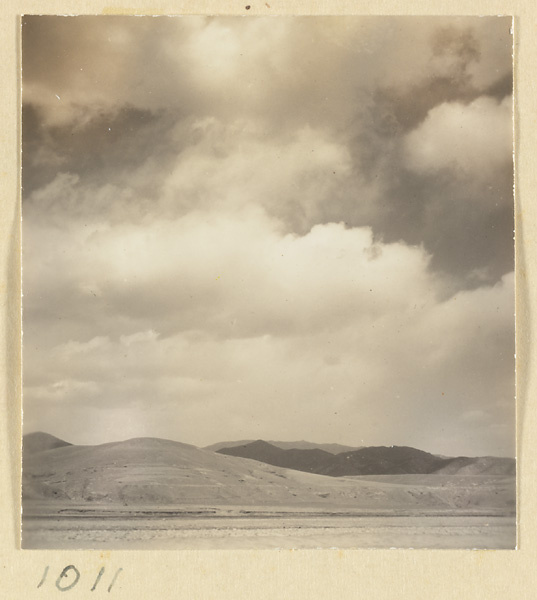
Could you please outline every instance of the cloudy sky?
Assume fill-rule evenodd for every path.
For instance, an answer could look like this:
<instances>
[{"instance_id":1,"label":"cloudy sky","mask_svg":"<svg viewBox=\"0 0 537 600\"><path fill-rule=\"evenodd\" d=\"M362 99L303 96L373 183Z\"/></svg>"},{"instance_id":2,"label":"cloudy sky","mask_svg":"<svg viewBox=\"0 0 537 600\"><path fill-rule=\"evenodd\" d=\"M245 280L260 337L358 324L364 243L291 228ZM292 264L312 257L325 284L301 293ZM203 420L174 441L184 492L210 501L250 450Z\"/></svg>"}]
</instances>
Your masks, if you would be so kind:
<instances>
[{"instance_id":1,"label":"cloudy sky","mask_svg":"<svg viewBox=\"0 0 537 600\"><path fill-rule=\"evenodd\" d=\"M23 17L23 153L24 431L43 430L75 443L97 443L140 436L164 437L198 445L233 439L302 439L358 445L408 445L443 454L508 455L515 453L511 21L507 18L314 17L225 18L43 17Z\"/></svg>"}]
</instances>

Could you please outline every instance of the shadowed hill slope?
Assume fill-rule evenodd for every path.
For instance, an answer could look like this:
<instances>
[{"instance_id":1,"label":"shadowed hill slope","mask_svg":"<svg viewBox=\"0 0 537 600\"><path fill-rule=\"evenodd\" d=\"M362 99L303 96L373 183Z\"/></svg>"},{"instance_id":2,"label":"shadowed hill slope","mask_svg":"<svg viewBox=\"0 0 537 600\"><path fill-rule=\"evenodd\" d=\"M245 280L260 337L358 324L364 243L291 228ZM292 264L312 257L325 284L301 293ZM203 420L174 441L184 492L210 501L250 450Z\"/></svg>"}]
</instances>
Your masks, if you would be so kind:
<instances>
[{"instance_id":1,"label":"shadowed hill slope","mask_svg":"<svg viewBox=\"0 0 537 600\"><path fill-rule=\"evenodd\" d=\"M492 457L482 457L474 458L460 457L453 459L446 465L437 470L436 473L442 474L473 475L487 475L510 476L515 476L516 472L516 461L510 458Z\"/></svg>"},{"instance_id":2,"label":"shadowed hill slope","mask_svg":"<svg viewBox=\"0 0 537 600\"><path fill-rule=\"evenodd\" d=\"M35 432L25 435L23 438L23 451L25 455L27 455L52 449L67 446L73 445L52 435L42 432Z\"/></svg>"},{"instance_id":3,"label":"shadowed hill slope","mask_svg":"<svg viewBox=\"0 0 537 600\"><path fill-rule=\"evenodd\" d=\"M318 450L283 450L261 440L232 448L221 448L217 453L240 457L249 458L277 466L335 477L365 475L429 474L434 473L481 475L497 475L512 476L515 471L515 459L490 457L473 458L461 457L457 458L441 457L413 448L400 446L384 447L368 447L335 455Z\"/></svg>"},{"instance_id":4,"label":"shadowed hill slope","mask_svg":"<svg viewBox=\"0 0 537 600\"><path fill-rule=\"evenodd\" d=\"M275 466L320 474L324 474L323 471L329 468L333 461L334 455L319 449L312 449L308 450L294 449L284 450L262 440L257 441L234 448L229 448L218 450L220 454L245 458L249 458Z\"/></svg>"},{"instance_id":5,"label":"shadowed hill slope","mask_svg":"<svg viewBox=\"0 0 537 600\"><path fill-rule=\"evenodd\" d=\"M380 474L403 474L407 473L420 474L434 473L452 459L443 459L426 452L409 447L396 446L390 447L380 447L371 447L352 452L344 453L337 455L327 474L334 476Z\"/></svg>"}]
</instances>

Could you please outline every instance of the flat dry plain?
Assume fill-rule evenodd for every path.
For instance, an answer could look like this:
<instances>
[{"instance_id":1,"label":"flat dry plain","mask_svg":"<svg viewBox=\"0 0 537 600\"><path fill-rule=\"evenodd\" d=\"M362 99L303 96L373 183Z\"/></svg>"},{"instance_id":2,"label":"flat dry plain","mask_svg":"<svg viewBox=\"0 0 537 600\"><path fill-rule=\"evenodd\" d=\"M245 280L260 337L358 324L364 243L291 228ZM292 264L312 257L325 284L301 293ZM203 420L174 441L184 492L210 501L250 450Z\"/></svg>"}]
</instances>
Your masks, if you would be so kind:
<instances>
[{"instance_id":1,"label":"flat dry plain","mask_svg":"<svg viewBox=\"0 0 537 600\"><path fill-rule=\"evenodd\" d=\"M157 517L95 516L89 517L31 518L26 521L23 534L23 548L88 549L259 549L364 548L501 549L514 549L516 542L514 517L491 515L462 516L454 511L452 515L386 516L370 516L350 514L320 513L315 514L301 513L282 514L280 510L243 513L239 508L224 516Z\"/></svg>"}]
</instances>

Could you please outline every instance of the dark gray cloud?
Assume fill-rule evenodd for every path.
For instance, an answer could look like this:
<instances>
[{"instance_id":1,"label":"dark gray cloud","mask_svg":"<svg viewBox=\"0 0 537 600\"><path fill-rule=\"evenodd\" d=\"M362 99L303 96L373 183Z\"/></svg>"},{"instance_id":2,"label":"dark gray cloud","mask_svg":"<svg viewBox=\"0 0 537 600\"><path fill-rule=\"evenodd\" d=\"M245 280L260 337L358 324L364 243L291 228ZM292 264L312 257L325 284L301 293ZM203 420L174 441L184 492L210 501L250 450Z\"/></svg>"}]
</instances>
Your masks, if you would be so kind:
<instances>
[{"instance_id":1,"label":"dark gray cloud","mask_svg":"<svg viewBox=\"0 0 537 600\"><path fill-rule=\"evenodd\" d=\"M511 162L506 153L505 164L481 190L468 189L468 181L450 173L417 174L409 172L401 158L400 144L404 134L418 126L435 106L451 102L468 104L483 95L502 98L511 93L509 19L422 19L351 20L328 18L277 22L258 19L249 30L240 19L153 19L95 18L26 17L23 29L24 70L28 101L24 108L25 196L49 182L57 171L78 175L81 186L118 186L120 199L105 197L100 205L96 188L87 207L78 206L84 218L97 218L115 202L129 204L117 212L138 218L154 200L157 210L167 210L158 201L159 185L184 149L199 142L192 126L194 119L210 116L227 120L247 115L262 123L261 133L281 143L287 131L306 126L331 128L335 140L346 144L353 158L352 175L342 178L329 197L305 209L294 188L285 190L286 201L269 207L294 230L306 233L316 222L344 221L352 225L373 225L379 238L421 243L433 254L432 266L442 269L466 287L476 284L471 273L488 266L491 278L502 276L512 262ZM445 196L457 197L462 205L480 192L491 196L492 213L474 211L473 218L461 211L459 220L441 214ZM253 39L256 31L271 33L267 42L247 48L242 44ZM132 175L146 166L151 170L153 181ZM211 44L221 44L222 59L210 52ZM452 259L451 246L456 247L466 260ZM502 57L484 74L490 56ZM226 84L234 78L241 83L230 89ZM61 112L57 105L64 102L70 106ZM178 205L188 210L188 198Z\"/></svg>"},{"instance_id":2,"label":"dark gray cloud","mask_svg":"<svg viewBox=\"0 0 537 600\"><path fill-rule=\"evenodd\" d=\"M23 176L24 200L28 199L33 191L49 184L58 172L76 173L80 177L115 184L126 184L125 178L151 158L156 162L169 158L169 130L176 121L169 115L160 114L126 105L113 111L104 111L93 116L88 122L74 130L72 124L47 127L41 126L40 108L28 103L23 106L23 153L25 157Z\"/></svg>"}]
</instances>

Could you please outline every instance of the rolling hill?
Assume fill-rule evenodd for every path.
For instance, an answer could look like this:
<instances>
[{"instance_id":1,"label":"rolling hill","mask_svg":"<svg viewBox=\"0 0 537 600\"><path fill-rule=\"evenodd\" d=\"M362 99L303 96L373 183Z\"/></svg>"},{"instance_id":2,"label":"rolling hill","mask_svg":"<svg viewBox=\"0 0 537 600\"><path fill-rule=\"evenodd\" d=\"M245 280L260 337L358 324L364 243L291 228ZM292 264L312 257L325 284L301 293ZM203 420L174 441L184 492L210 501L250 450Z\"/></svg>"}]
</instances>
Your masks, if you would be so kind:
<instances>
[{"instance_id":1,"label":"rolling hill","mask_svg":"<svg viewBox=\"0 0 537 600\"><path fill-rule=\"evenodd\" d=\"M82 503L97 505L128 506L202 504L241 504L252 505L311 503L323 502L323 494L338 496L330 479L313 475L304 483L304 475L294 471L286 471L255 461L223 455L178 442L153 438L139 438L126 441L92 446L66 446L34 453L25 458L23 472L23 502L37 501L67 505ZM349 486L342 481L341 490ZM345 493L339 499L345 501Z\"/></svg>"},{"instance_id":2,"label":"rolling hill","mask_svg":"<svg viewBox=\"0 0 537 600\"><path fill-rule=\"evenodd\" d=\"M34 432L24 436L23 441L23 451L25 455L33 454L34 453L66 446L71 446L72 444L44 432Z\"/></svg>"},{"instance_id":3,"label":"rolling hill","mask_svg":"<svg viewBox=\"0 0 537 600\"><path fill-rule=\"evenodd\" d=\"M479 509L512 510L514 503L514 479L496 476L464 477L453 475L429 475L413 480L410 486L384 479L379 481L356 478L331 477L272 466L258 461L213 452L178 442L153 438L138 438L121 442L90 446L65 445L28 454L24 459L23 478L23 514L55 514L101 510L122 512L146 509L153 511L167 507L194 507L195 511L221 506L249 507L312 507L317 510L330 511L341 508L380 511Z\"/></svg>"}]
</instances>

